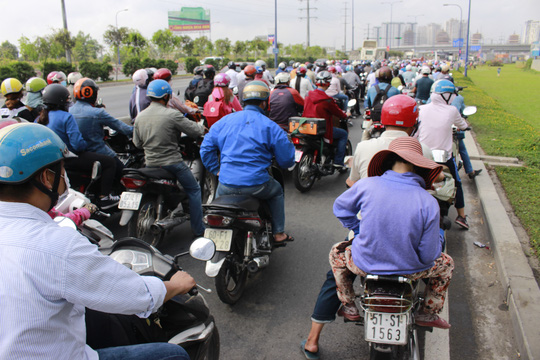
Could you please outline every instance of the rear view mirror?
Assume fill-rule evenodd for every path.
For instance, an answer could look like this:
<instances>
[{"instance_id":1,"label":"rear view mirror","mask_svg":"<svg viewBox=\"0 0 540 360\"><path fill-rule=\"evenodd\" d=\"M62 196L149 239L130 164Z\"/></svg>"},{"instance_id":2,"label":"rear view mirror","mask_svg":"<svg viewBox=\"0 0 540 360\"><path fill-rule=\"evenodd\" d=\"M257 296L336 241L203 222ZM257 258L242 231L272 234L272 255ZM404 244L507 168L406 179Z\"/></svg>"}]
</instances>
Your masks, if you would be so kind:
<instances>
[{"instance_id":1,"label":"rear view mirror","mask_svg":"<svg viewBox=\"0 0 540 360\"><path fill-rule=\"evenodd\" d=\"M350 108L354 107L356 105L357 101L356 99L351 99L350 101L349 99L347 106Z\"/></svg>"},{"instance_id":2,"label":"rear view mirror","mask_svg":"<svg viewBox=\"0 0 540 360\"><path fill-rule=\"evenodd\" d=\"M93 164L92 172L91 176L92 180L95 180L101 176L101 164L99 161L95 161Z\"/></svg>"},{"instance_id":3,"label":"rear view mirror","mask_svg":"<svg viewBox=\"0 0 540 360\"><path fill-rule=\"evenodd\" d=\"M194 258L199 260L206 261L212 259L216 251L216 247L214 242L207 238L202 237L197 239L191 244L190 249L190 255Z\"/></svg>"},{"instance_id":4,"label":"rear view mirror","mask_svg":"<svg viewBox=\"0 0 540 360\"><path fill-rule=\"evenodd\" d=\"M463 111L463 115L468 116L475 114L477 111L477 107L475 106L467 106Z\"/></svg>"}]
</instances>

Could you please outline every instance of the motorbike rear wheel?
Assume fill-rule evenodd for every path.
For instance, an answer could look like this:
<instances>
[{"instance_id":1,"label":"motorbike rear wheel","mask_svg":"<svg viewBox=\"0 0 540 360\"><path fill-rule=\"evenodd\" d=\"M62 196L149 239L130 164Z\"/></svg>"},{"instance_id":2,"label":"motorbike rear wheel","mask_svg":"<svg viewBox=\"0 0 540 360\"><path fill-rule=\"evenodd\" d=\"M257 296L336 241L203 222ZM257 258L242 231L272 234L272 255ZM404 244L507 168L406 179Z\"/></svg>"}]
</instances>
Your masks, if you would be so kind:
<instances>
[{"instance_id":1,"label":"motorbike rear wheel","mask_svg":"<svg viewBox=\"0 0 540 360\"><path fill-rule=\"evenodd\" d=\"M239 300L243 293L247 280L247 274L248 276L247 268L242 268L241 263L236 259L229 258L225 260L218 274L215 279L216 291L221 301L227 304L233 305Z\"/></svg>"},{"instance_id":2,"label":"motorbike rear wheel","mask_svg":"<svg viewBox=\"0 0 540 360\"><path fill-rule=\"evenodd\" d=\"M313 160L314 154L310 152L305 152L302 156L300 160L296 165L293 171L293 178L295 187L301 192L306 192L310 190L314 183L316 178L314 169L313 168Z\"/></svg>"},{"instance_id":3,"label":"motorbike rear wheel","mask_svg":"<svg viewBox=\"0 0 540 360\"><path fill-rule=\"evenodd\" d=\"M214 199L215 200L218 183L217 177L209 171L205 171L205 175L201 184L202 200L202 204L211 204Z\"/></svg>"},{"instance_id":4,"label":"motorbike rear wheel","mask_svg":"<svg viewBox=\"0 0 540 360\"><path fill-rule=\"evenodd\" d=\"M158 205L156 196L145 196L142 200L138 211L132 217L128 224L128 236L138 238L154 246L158 246L164 237L164 233L155 234L150 230L151 226L156 220L158 215L157 212Z\"/></svg>"}]
</instances>

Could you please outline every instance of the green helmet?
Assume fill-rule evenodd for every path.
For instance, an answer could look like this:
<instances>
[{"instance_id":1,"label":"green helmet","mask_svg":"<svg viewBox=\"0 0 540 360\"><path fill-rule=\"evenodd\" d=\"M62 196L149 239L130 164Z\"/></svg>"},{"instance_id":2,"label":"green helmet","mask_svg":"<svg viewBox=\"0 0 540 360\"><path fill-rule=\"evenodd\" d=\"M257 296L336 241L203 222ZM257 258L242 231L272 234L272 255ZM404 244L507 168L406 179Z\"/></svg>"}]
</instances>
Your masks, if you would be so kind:
<instances>
[{"instance_id":1,"label":"green helmet","mask_svg":"<svg viewBox=\"0 0 540 360\"><path fill-rule=\"evenodd\" d=\"M47 86L47 82L43 79L39 77L32 77L26 82L25 87L26 91L35 93L39 92L44 89Z\"/></svg>"}]
</instances>

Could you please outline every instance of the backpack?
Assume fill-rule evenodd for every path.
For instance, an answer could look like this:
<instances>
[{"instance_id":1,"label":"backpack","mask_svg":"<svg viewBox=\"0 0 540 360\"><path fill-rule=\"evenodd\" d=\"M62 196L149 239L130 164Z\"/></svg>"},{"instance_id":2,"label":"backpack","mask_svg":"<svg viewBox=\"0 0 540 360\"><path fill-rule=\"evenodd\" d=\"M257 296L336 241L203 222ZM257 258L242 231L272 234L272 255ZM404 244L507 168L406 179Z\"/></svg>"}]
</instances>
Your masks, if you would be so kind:
<instances>
[{"instance_id":1,"label":"backpack","mask_svg":"<svg viewBox=\"0 0 540 360\"><path fill-rule=\"evenodd\" d=\"M197 86L194 92L194 96L193 100L198 106L202 106L207 102L208 98L212 92L214 85L213 80L207 79L203 79L197 83Z\"/></svg>"},{"instance_id":2,"label":"backpack","mask_svg":"<svg viewBox=\"0 0 540 360\"><path fill-rule=\"evenodd\" d=\"M225 107L223 103L224 99L217 100L211 99L204 104L203 116L205 116L209 128L216 122L226 115L228 115L228 112L226 112Z\"/></svg>"},{"instance_id":3,"label":"backpack","mask_svg":"<svg viewBox=\"0 0 540 360\"><path fill-rule=\"evenodd\" d=\"M389 83L388 86L383 90L380 89L378 85L374 86L377 92L377 94L373 102L371 109L371 120L374 122L379 122L380 124L381 119L382 107L384 103L388 98L388 91L390 90L391 86Z\"/></svg>"}]
</instances>

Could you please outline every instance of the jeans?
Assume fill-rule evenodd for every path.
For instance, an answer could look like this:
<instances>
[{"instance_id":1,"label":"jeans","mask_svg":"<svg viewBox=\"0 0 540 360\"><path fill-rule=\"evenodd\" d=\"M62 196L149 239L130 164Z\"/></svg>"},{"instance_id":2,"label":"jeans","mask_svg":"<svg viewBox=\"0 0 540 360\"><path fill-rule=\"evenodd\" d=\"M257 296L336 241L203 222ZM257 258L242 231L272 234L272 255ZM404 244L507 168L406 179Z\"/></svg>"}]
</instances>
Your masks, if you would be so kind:
<instances>
[{"instance_id":1,"label":"jeans","mask_svg":"<svg viewBox=\"0 0 540 360\"><path fill-rule=\"evenodd\" d=\"M470 159L469 155L463 140L465 136L464 132L458 130L457 137L458 135L459 153L463 162L464 169L467 175L473 172L473 168Z\"/></svg>"},{"instance_id":2,"label":"jeans","mask_svg":"<svg viewBox=\"0 0 540 360\"><path fill-rule=\"evenodd\" d=\"M327 277L320 290L311 318L311 320L317 323L329 323L335 320L336 313L341 305L341 302L337 295L335 278L331 269L327 274Z\"/></svg>"},{"instance_id":3,"label":"jeans","mask_svg":"<svg viewBox=\"0 0 540 360\"><path fill-rule=\"evenodd\" d=\"M190 358L186 351L178 345L166 343L148 343L142 344L135 345L114 347L101 349L96 350L100 360L189 360Z\"/></svg>"},{"instance_id":4,"label":"jeans","mask_svg":"<svg viewBox=\"0 0 540 360\"><path fill-rule=\"evenodd\" d=\"M457 209L464 208L465 204L464 201L464 197L461 180L457 171L457 167L455 161L455 160L452 156L452 158L448 160L445 164L449 169L455 181L457 189L456 191L455 204L455 208Z\"/></svg>"},{"instance_id":5,"label":"jeans","mask_svg":"<svg viewBox=\"0 0 540 360\"><path fill-rule=\"evenodd\" d=\"M344 94L339 93L335 95L334 94L333 98L340 100L342 104L342 109L345 113L347 110L347 105L349 100L348 96Z\"/></svg>"},{"instance_id":6,"label":"jeans","mask_svg":"<svg viewBox=\"0 0 540 360\"><path fill-rule=\"evenodd\" d=\"M337 127L333 127L333 136L335 149L334 163L340 165L344 165L344 159L346 151L346 147L348 138L348 134L346 130Z\"/></svg>"},{"instance_id":7,"label":"jeans","mask_svg":"<svg viewBox=\"0 0 540 360\"><path fill-rule=\"evenodd\" d=\"M194 235L201 235L204 233L205 227L203 223L202 196L200 187L193 175L189 167L183 162L171 165L161 166L164 169L175 175L187 194L189 202L191 228Z\"/></svg>"},{"instance_id":8,"label":"jeans","mask_svg":"<svg viewBox=\"0 0 540 360\"><path fill-rule=\"evenodd\" d=\"M266 200L269 206L272 217L272 226L274 234L284 232L285 222L284 196L283 189L280 183L273 178L271 178L265 183L260 185L245 187L234 187L219 183L216 194L217 197L224 195L249 195L259 199Z\"/></svg>"}]
</instances>

